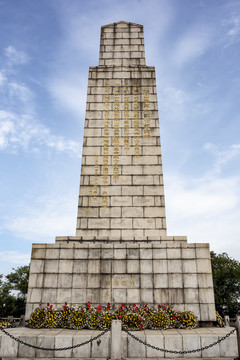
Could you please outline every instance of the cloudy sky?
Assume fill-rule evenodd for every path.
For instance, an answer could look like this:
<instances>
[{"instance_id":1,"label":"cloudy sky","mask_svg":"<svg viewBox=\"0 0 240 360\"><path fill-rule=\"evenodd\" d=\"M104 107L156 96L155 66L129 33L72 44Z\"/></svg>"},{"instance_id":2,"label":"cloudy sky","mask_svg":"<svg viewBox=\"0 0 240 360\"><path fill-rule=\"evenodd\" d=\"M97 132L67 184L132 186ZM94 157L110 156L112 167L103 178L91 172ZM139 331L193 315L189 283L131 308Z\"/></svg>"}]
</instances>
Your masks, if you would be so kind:
<instances>
[{"instance_id":1,"label":"cloudy sky","mask_svg":"<svg viewBox=\"0 0 240 360\"><path fill-rule=\"evenodd\" d=\"M122 20L144 25L147 65L156 67L167 215L168 235L188 235L188 242L209 242L212 250L218 253L227 252L231 257L240 260L240 41L240 0L34 0L0 0L0 224L0 273L9 273L12 268L29 263L32 243L45 242L54 242L56 235L75 235L83 131L87 85L88 67L98 65L100 30L102 25Z\"/></svg>"}]
</instances>

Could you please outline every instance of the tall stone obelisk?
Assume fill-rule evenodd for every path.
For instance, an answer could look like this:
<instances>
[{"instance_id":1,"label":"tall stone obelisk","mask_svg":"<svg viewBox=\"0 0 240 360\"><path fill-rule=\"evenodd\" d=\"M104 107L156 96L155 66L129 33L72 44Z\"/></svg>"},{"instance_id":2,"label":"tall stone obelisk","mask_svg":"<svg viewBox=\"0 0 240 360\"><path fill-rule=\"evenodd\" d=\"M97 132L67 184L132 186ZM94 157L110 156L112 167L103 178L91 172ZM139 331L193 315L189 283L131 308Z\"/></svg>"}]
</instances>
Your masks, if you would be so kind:
<instances>
[{"instance_id":1,"label":"tall stone obelisk","mask_svg":"<svg viewBox=\"0 0 240 360\"><path fill-rule=\"evenodd\" d=\"M184 309L195 311L201 321L215 321L215 311L209 244L188 244L186 236L167 237L166 228L165 206L155 72L154 67L145 66L143 26L122 21L102 27L101 36L99 66L90 68L84 136L76 236L57 237L55 244L33 244L27 304L27 318L38 303L50 302L59 307L66 301L75 305L89 301L93 304L114 303L171 303L178 312Z\"/></svg>"},{"instance_id":2,"label":"tall stone obelisk","mask_svg":"<svg viewBox=\"0 0 240 360\"><path fill-rule=\"evenodd\" d=\"M99 66L90 68L89 75L87 104L83 151L77 229L77 236L115 240L150 239L166 235L166 223L159 127L155 73L154 67L145 66L145 56L143 32L143 26L125 22L119 22L102 27L101 36Z\"/></svg>"}]
</instances>

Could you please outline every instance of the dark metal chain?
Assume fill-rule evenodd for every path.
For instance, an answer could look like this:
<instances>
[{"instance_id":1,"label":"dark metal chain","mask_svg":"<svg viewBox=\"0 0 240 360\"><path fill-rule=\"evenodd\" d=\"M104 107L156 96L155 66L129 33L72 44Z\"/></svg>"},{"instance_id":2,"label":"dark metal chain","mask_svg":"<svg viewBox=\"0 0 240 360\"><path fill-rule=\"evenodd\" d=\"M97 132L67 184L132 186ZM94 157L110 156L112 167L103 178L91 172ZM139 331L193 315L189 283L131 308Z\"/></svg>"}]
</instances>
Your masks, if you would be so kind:
<instances>
[{"instance_id":1,"label":"dark metal chain","mask_svg":"<svg viewBox=\"0 0 240 360\"><path fill-rule=\"evenodd\" d=\"M0 327L0 330L8 336L19 343L29 347L41 350L50 351L60 351L73 349L85 345L94 341L98 339L102 336L110 330L108 329L107 329L102 332L94 337L82 343L75 345L67 347L59 348L53 348L41 347L30 344L23 341L15 337L6 331L4 328Z\"/></svg>"},{"instance_id":2,"label":"dark metal chain","mask_svg":"<svg viewBox=\"0 0 240 360\"><path fill-rule=\"evenodd\" d=\"M199 352L210 348L218 344L226 339L232 334L236 331L236 327L224 336L211 344L208 345L204 347L193 350L179 351L170 350L157 347L147 343L134 335L128 330L124 327L123 329L127 334L140 343L155 350L158 350L166 353L179 354L187 354ZM51 348L41 347L30 344L27 343L19 339L8 333L5 329L1 327L0 330L8 336L14 340L26 346L41 350L50 351L57 351L70 350L74 348L80 347L87 344L92 342L98 339L102 336L107 332L110 330L108 329L104 330L104 331L92 338L82 343L67 347L59 348Z\"/></svg>"},{"instance_id":3,"label":"dark metal chain","mask_svg":"<svg viewBox=\"0 0 240 360\"><path fill-rule=\"evenodd\" d=\"M179 351L169 350L157 347L147 343L134 335L128 330L125 328L123 328L123 332L124 331L130 336L134 339L138 341L140 343L155 350L158 350L166 353L179 354L187 354L199 352L202 350L205 350L210 348L218 344L222 341L223 341L236 331L236 327L224 336L211 344L208 345L204 347L193 350Z\"/></svg>"}]
</instances>

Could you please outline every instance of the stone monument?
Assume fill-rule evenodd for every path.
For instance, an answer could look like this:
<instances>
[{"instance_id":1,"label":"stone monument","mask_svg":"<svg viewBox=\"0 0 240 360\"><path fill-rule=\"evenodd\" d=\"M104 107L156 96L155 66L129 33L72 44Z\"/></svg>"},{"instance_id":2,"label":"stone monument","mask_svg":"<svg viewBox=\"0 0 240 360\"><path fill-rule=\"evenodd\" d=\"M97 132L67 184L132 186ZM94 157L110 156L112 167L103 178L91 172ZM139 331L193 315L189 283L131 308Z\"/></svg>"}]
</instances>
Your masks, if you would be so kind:
<instances>
[{"instance_id":1,"label":"stone monument","mask_svg":"<svg viewBox=\"0 0 240 360\"><path fill-rule=\"evenodd\" d=\"M215 320L215 308L209 248L208 244L188 244L186 237L167 237L164 193L155 74L154 67L145 66L143 30L141 25L121 21L102 27L99 66L90 68L83 149L76 236L56 237L56 244L33 244L30 271L26 313L26 319L40 303L50 303L59 308L66 302L76 306L90 301L92 305L125 303L172 304L175 310L193 310L204 326ZM39 329L21 328L7 329L10 336L0 334L0 358L79 359L131 359L185 358L232 359L238 355L238 344L235 329L207 327L193 329L145 330L137 333L138 339L152 345L151 348L137 341L121 330L121 321L114 319L111 330L96 340L97 330Z\"/></svg>"},{"instance_id":2,"label":"stone monument","mask_svg":"<svg viewBox=\"0 0 240 360\"><path fill-rule=\"evenodd\" d=\"M144 37L142 25L122 21L102 27L101 33L99 66L90 67L89 74L80 186L76 236L68 236L56 237L56 244L33 244L27 302L27 319L38 304L48 302L60 308L66 302L75 306L89 301L94 305L102 304L141 303L155 304L164 303L172 304L176 311L188 310L193 311L202 323L215 321L215 309L209 245L205 243L188 243L185 236L167 236L165 205L155 71L154 67L145 65Z\"/></svg>"}]
</instances>

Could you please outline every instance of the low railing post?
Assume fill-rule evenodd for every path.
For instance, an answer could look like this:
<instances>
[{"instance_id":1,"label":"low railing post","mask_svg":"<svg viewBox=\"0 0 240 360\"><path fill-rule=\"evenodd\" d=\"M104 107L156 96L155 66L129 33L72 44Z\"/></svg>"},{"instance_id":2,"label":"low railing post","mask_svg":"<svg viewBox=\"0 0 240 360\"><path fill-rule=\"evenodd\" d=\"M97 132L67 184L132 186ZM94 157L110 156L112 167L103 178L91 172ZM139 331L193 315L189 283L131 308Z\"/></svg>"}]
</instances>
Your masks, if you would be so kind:
<instances>
[{"instance_id":1,"label":"low railing post","mask_svg":"<svg viewBox=\"0 0 240 360\"><path fill-rule=\"evenodd\" d=\"M25 315L21 315L18 326L25 326Z\"/></svg>"},{"instance_id":2,"label":"low railing post","mask_svg":"<svg viewBox=\"0 0 240 360\"><path fill-rule=\"evenodd\" d=\"M236 315L236 320L235 325L237 329L237 333L238 347L239 357L240 355L240 315Z\"/></svg>"},{"instance_id":3,"label":"low railing post","mask_svg":"<svg viewBox=\"0 0 240 360\"><path fill-rule=\"evenodd\" d=\"M225 314L224 319L225 326L230 326L230 318L227 314L226 316Z\"/></svg>"},{"instance_id":4,"label":"low railing post","mask_svg":"<svg viewBox=\"0 0 240 360\"><path fill-rule=\"evenodd\" d=\"M111 359L121 359L122 349L122 324L120 320L114 320L112 321L111 330Z\"/></svg>"}]
</instances>

